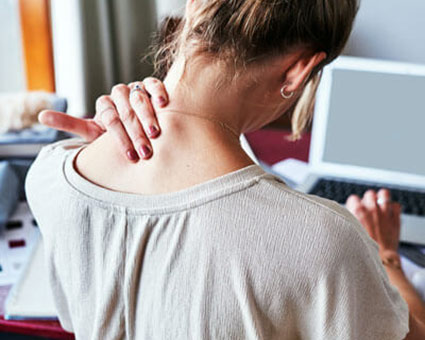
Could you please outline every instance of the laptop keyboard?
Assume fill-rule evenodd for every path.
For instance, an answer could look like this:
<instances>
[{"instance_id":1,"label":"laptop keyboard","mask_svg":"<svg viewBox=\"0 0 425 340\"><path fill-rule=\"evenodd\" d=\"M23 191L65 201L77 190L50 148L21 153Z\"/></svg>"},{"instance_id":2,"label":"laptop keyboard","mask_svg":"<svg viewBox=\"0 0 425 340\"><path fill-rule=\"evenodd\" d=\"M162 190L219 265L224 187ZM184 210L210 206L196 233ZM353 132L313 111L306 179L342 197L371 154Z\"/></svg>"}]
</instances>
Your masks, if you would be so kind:
<instances>
[{"instance_id":1,"label":"laptop keyboard","mask_svg":"<svg viewBox=\"0 0 425 340\"><path fill-rule=\"evenodd\" d=\"M370 189L378 191L383 187L381 187L374 185L355 183L331 179L320 179L309 193L312 194L336 201L341 204L345 204L346 200L352 193L362 197L365 192ZM425 216L425 192L414 191L392 188L388 188L391 192L392 200L401 204L403 213L410 215Z\"/></svg>"}]
</instances>

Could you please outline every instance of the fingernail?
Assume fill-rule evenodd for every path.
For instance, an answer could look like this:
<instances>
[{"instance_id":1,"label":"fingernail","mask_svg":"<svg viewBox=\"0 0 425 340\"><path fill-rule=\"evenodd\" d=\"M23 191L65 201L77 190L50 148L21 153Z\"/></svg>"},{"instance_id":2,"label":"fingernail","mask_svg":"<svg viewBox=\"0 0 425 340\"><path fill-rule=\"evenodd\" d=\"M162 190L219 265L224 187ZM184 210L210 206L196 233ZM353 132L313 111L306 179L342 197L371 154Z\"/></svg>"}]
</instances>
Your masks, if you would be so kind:
<instances>
[{"instance_id":1,"label":"fingernail","mask_svg":"<svg viewBox=\"0 0 425 340\"><path fill-rule=\"evenodd\" d=\"M150 137L156 137L158 135L159 131L156 127L157 126L150 126L149 129L148 133Z\"/></svg>"},{"instance_id":2,"label":"fingernail","mask_svg":"<svg viewBox=\"0 0 425 340\"><path fill-rule=\"evenodd\" d=\"M135 150L129 150L128 152L127 150L127 155L130 160L133 161L137 161L139 158Z\"/></svg>"},{"instance_id":3,"label":"fingernail","mask_svg":"<svg viewBox=\"0 0 425 340\"><path fill-rule=\"evenodd\" d=\"M159 105L161 106L165 106L166 104L166 99L162 96L161 95L158 99Z\"/></svg>"},{"instance_id":4,"label":"fingernail","mask_svg":"<svg viewBox=\"0 0 425 340\"><path fill-rule=\"evenodd\" d=\"M152 151L149 146L145 145L144 145L140 148L140 152L143 157L144 159L145 157L145 159L150 157L152 153Z\"/></svg>"}]
</instances>

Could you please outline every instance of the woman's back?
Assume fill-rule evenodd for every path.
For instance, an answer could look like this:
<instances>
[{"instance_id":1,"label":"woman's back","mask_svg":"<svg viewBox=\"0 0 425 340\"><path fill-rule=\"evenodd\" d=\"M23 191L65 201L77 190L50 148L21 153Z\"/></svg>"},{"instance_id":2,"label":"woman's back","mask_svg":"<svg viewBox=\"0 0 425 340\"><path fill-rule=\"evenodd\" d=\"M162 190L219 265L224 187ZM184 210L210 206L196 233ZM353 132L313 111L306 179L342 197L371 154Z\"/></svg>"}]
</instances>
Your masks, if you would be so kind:
<instances>
[{"instance_id":1,"label":"woman's back","mask_svg":"<svg viewBox=\"0 0 425 340\"><path fill-rule=\"evenodd\" d=\"M86 180L75 171L73 161L82 145L81 141L71 140L45 147L27 176L27 196L44 238L50 277L62 325L82 339L334 339L401 339L406 334L408 312L404 301L389 283L380 263L377 248L354 218L334 203L293 192L277 179L253 165L176 193L149 196L119 193L102 188ZM383 326L381 319L388 320Z\"/></svg>"}]
</instances>

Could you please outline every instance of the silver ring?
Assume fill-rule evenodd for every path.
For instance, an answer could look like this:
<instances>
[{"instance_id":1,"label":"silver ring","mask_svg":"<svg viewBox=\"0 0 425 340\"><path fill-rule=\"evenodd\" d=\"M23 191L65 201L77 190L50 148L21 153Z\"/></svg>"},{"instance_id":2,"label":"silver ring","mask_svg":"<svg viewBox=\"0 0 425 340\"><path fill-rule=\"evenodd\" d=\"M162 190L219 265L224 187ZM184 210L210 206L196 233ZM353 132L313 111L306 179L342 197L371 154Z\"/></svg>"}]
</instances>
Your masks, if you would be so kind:
<instances>
[{"instance_id":1,"label":"silver ring","mask_svg":"<svg viewBox=\"0 0 425 340\"><path fill-rule=\"evenodd\" d=\"M289 95L285 94L285 89L286 89L288 85L285 85L281 88L280 93L281 91L281 95L284 99L288 99L292 98L292 97L294 94L294 92L291 92Z\"/></svg>"},{"instance_id":2,"label":"silver ring","mask_svg":"<svg viewBox=\"0 0 425 340\"><path fill-rule=\"evenodd\" d=\"M383 205L387 203L390 203L391 201L392 200L388 200L381 197L379 197L376 202L377 202L378 205Z\"/></svg>"},{"instance_id":3,"label":"silver ring","mask_svg":"<svg viewBox=\"0 0 425 340\"><path fill-rule=\"evenodd\" d=\"M139 92L145 93L145 90L138 85L136 85L130 92L130 96L135 92L141 91Z\"/></svg>"}]
</instances>

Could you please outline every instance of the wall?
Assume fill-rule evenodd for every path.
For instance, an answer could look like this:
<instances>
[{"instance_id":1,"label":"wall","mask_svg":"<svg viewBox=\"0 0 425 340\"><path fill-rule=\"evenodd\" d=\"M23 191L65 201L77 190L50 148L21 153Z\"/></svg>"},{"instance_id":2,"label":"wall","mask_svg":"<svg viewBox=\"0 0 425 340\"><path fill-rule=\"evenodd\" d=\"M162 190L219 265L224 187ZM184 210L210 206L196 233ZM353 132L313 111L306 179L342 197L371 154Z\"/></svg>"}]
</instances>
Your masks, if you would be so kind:
<instances>
[{"instance_id":1,"label":"wall","mask_svg":"<svg viewBox=\"0 0 425 340\"><path fill-rule=\"evenodd\" d=\"M18 0L0 0L0 92L5 92L24 91L26 87L26 82L24 74L23 55L22 50Z\"/></svg>"},{"instance_id":2,"label":"wall","mask_svg":"<svg viewBox=\"0 0 425 340\"><path fill-rule=\"evenodd\" d=\"M187 0L156 0L157 14L159 20L166 16L175 15L181 15L184 13L184 9L186 1Z\"/></svg>"},{"instance_id":3,"label":"wall","mask_svg":"<svg viewBox=\"0 0 425 340\"><path fill-rule=\"evenodd\" d=\"M351 38L346 48L345 54L359 56L409 62L425 64L425 0L362 0L360 9Z\"/></svg>"},{"instance_id":4,"label":"wall","mask_svg":"<svg viewBox=\"0 0 425 340\"><path fill-rule=\"evenodd\" d=\"M361 5L351 39L348 44L345 53L349 55L377 58L418 63L425 64L425 0L361 0ZM184 6L186 0L157 0L158 16L161 18L169 13L178 14Z\"/></svg>"}]
</instances>

